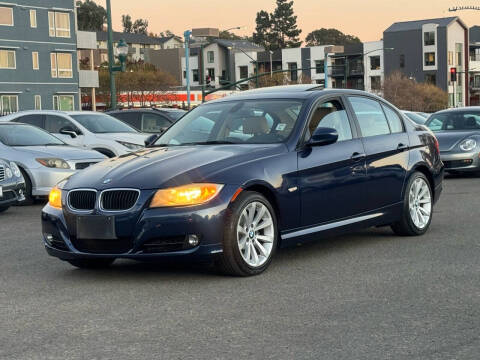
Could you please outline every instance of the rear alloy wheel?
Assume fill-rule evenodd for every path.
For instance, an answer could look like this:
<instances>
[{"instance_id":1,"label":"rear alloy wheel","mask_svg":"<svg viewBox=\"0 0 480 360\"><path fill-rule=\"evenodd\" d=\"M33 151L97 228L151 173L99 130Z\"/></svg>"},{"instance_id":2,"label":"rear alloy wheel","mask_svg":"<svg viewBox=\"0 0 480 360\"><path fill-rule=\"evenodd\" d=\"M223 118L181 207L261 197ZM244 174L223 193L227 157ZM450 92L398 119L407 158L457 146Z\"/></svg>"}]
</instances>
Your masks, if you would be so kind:
<instances>
[{"instance_id":1,"label":"rear alloy wheel","mask_svg":"<svg viewBox=\"0 0 480 360\"><path fill-rule=\"evenodd\" d=\"M277 224L274 210L268 200L260 194L255 192L244 191L231 206L230 212L227 216L226 230L224 236L224 248L218 264L222 271L228 274L240 276L249 276L259 274L265 270L269 265L271 261L277 245Z\"/></svg>"},{"instance_id":2,"label":"rear alloy wheel","mask_svg":"<svg viewBox=\"0 0 480 360\"><path fill-rule=\"evenodd\" d=\"M423 235L428 229L432 219L433 205L431 188L428 180L425 175L419 172L415 172L411 177L408 182L405 194L403 214L400 221L392 225L393 231L399 235L408 236Z\"/></svg>"},{"instance_id":3,"label":"rear alloy wheel","mask_svg":"<svg viewBox=\"0 0 480 360\"><path fill-rule=\"evenodd\" d=\"M104 258L101 258L97 259L77 259L67 260L70 264L78 268L85 269L97 269L106 268L110 266L114 261L115 259Z\"/></svg>"}]
</instances>

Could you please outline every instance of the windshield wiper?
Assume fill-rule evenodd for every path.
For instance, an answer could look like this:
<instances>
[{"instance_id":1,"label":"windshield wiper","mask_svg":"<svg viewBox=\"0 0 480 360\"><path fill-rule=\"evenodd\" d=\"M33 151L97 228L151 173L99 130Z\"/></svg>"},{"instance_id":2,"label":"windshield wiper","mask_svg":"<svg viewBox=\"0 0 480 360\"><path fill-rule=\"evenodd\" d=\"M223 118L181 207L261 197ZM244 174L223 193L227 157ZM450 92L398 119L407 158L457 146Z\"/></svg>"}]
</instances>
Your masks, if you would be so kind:
<instances>
[{"instance_id":1,"label":"windshield wiper","mask_svg":"<svg viewBox=\"0 0 480 360\"><path fill-rule=\"evenodd\" d=\"M181 145L206 145L225 144L238 144L240 143L229 141L219 140L216 140L212 141L196 142L184 143L178 144Z\"/></svg>"},{"instance_id":2,"label":"windshield wiper","mask_svg":"<svg viewBox=\"0 0 480 360\"><path fill-rule=\"evenodd\" d=\"M45 143L47 144L42 144L42 146L63 146L67 144L62 143Z\"/></svg>"}]
</instances>

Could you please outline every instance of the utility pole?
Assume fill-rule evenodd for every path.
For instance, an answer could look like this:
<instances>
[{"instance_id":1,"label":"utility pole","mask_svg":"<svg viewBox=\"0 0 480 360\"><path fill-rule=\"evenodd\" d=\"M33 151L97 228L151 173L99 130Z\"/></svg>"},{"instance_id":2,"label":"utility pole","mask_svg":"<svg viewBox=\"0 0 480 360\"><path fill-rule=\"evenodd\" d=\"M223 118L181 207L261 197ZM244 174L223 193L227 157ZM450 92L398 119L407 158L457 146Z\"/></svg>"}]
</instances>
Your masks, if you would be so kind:
<instances>
[{"instance_id":1,"label":"utility pole","mask_svg":"<svg viewBox=\"0 0 480 360\"><path fill-rule=\"evenodd\" d=\"M107 14L108 38L108 59L109 63L110 85L110 95L111 101L110 101L112 109L116 109L117 105L116 91L115 80L113 69L114 64L113 41L112 19L111 6L111 0L106 0Z\"/></svg>"},{"instance_id":2,"label":"utility pole","mask_svg":"<svg viewBox=\"0 0 480 360\"><path fill-rule=\"evenodd\" d=\"M185 53L186 73L186 77L187 97L187 109L190 110L191 101L190 92L190 68L189 61L190 53L189 49L190 43L190 38L192 33L191 30L187 30L184 32L185 44Z\"/></svg>"}]
</instances>

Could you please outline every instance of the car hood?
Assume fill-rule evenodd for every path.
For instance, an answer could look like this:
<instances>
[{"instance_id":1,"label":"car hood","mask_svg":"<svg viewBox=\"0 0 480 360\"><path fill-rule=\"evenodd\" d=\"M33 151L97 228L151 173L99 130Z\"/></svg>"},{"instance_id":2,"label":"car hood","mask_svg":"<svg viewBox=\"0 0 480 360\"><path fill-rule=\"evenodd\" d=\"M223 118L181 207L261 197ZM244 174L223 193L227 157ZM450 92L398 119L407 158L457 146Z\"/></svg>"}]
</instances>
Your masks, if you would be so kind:
<instances>
[{"instance_id":1,"label":"car hood","mask_svg":"<svg viewBox=\"0 0 480 360\"><path fill-rule=\"evenodd\" d=\"M96 151L91 150L87 150L71 146L14 146L12 148L19 152L22 152L29 156L42 157L46 158L49 157L54 157L69 161L72 160L95 159L103 160L106 157Z\"/></svg>"},{"instance_id":2,"label":"car hood","mask_svg":"<svg viewBox=\"0 0 480 360\"><path fill-rule=\"evenodd\" d=\"M179 146L156 148L149 148L108 160L90 167L71 177L64 189L83 188L94 188L99 190L107 188L127 188L150 189L187 184L191 182L214 181L212 175L226 171L241 164L276 155L280 152L286 151L285 144L251 145L213 145Z\"/></svg>"},{"instance_id":3,"label":"car hood","mask_svg":"<svg viewBox=\"0 0 480 360\"><path fill-rule=\"evenodd\" d=\"M97 133L99 134L95 134L98 139L103 139L113 141L121 141L135 144L143 146L146 144L144 142L147 137L151 135L152 134L136 133Z\"/></svg>"},{"instance_id":4,"label":"car hood","mask_svg":"<svg viewBox=\"0 0 480 360\"><path fill-rule=\"evenodd\" d=\"M439 143L441 152L451 151L454 147L458 145L461 141L471 136L480 136L480 131L440 131L434 133Z\"/></svg>"}]
</instances>

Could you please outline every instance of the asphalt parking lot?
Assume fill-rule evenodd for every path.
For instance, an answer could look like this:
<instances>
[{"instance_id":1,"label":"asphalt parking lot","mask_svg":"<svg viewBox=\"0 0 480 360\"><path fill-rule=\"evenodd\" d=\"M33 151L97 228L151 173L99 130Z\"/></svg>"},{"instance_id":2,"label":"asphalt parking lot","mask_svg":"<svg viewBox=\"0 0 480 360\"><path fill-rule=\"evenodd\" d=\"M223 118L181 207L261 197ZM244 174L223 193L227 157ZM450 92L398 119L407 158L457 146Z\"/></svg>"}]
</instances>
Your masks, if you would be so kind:
<instances>
[{"instance_id":1,"label":"asphalt parking lot","mask_svg":"<svg viewBox=\"0 0 480 360\"><path fill-rule=\"evenodd\" d=\"M447 178L442 198L436 208L431 230L421 238L402 238L394 236L389 228L373 229L278 252L271 267L263 275L251 278L233 278L222 276L206 267L169 264L158 265L119 261L110 269L97 271L79 270L46 254L40 239L40 205L13 208L0 216L0 237L2 247L0 301L0 359L309 359L478 359L480 355L480 230L479 220L480 198L478 194L480 177Z\"/></svg>"}]
</instances>

